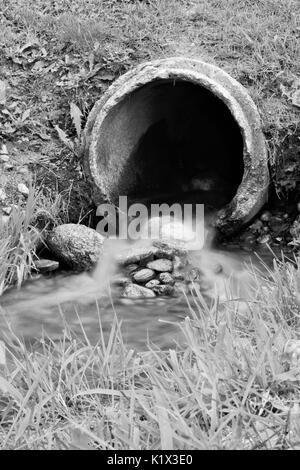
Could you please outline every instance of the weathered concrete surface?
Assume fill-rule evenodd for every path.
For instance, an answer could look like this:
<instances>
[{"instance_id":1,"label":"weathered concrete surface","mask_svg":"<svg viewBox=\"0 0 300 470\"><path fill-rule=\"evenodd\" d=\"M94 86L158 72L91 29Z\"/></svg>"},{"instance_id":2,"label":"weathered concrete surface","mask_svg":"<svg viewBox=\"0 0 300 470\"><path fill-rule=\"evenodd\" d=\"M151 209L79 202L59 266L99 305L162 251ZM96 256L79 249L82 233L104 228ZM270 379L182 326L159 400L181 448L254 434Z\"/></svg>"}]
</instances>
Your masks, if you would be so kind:
<instances>
[{"instance_id":1,"label":"weathered concrete surface","mask_svg":"<svg viewBox=\"0 0 300 470\"><path fill-rule=\"evenodd\" d=\"M94 230L83 225L77 224L63 224L53 229L49 235L47 241L48 246L58 259L71 268L77 270L90 270L95 266L103 251L103 243L105 239L104 237Z\"/></svg>"},{"instance_id":2,"label":"weathered concrete surface","mask_svg":"<svg viewBox=\"0 0 300 470\"><path fill-rule=\"evenodd\" d=\"M269 181L269 175L267 161L267 153L259 114L255 105L243 86L218 67L198 60L179 57L159 60L143 64L125 74L115 81L109 89L95 105L90 115L86 126L84 143L85 163L85 169L90 178L94 188L94 199L97 204L106 200L115 202L119 195L124 195L129 186L123 176L133 171L127 155L133 150L138 138L143 134L149 125L148 118L141 113L142 105L134 108L139 114L139 126L134 132L127 135L125 131L122 135L122 142L115 138L117 131L124 125L130 125L130 115L126 115L126 108L122 107L122 103L143 87L150 87L159 80L163 82L169 80L187 82L204 88L220 99L227 107L239 127L243 142L243 172L242 179L232 199L218 212L214 222L215 227L227 233L237 230L257 213L266 200Z\"/></svg>"}]
</instances>

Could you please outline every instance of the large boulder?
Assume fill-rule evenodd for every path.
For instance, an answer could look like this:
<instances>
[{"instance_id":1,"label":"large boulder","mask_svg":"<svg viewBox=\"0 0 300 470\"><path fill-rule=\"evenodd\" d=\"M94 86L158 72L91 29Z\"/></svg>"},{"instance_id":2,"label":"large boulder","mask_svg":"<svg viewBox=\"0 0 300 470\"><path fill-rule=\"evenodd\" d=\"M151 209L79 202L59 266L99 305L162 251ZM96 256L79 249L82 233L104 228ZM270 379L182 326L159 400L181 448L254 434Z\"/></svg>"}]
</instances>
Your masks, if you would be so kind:
<instances>
[{"instance_id":1,"label":"large boulder","mask_svg":"<svg viewBox=\"0 0 300 470\"><path fill-rule=\"evenodd\" d=\"M83 225L70 223L61 225L53 229L49 235L47 241L48 246L55 256L65 264L71 268L79 271L92 269L99 259L103 251L103 243L105 239L103 236L96 231Z\"/></svg>"}]
</instances>

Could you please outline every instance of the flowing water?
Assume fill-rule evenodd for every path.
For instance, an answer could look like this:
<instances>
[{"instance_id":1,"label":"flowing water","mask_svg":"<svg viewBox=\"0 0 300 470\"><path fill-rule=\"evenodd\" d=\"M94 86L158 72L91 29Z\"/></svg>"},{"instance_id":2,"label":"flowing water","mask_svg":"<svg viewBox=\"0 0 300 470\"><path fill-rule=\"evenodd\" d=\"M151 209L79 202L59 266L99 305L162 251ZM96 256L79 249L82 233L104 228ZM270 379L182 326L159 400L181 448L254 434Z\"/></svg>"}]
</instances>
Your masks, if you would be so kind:
<instances>
[{"instance_id":1,"label":"flowing water","mask_svg":"<svg viewBox=\"0 0 300 470\"><path fill-rule=\"evenodd\" d=\"M114 254L122 248L119 240L113 240L108 248L105 255L93 273L69 274L57 274L50 277L42 277L26 282L20 290L12 289L0 297L0 336L4 336L9 328L30 343L41 337L44 332L55 341L62 337L65 322L79 335L83 334L82 327L91 342L96 342L100 337L100 325L105 335L109 334L115 315L122 324L123 341L129 346L140 350L145 349L148 341L163 348L174 347L175 343L182 340L177 323L189 314L187 298L184 292L176 297L133 300L120 297L120 289L109 282L117 270ZM246 265L259 263L257 256L243 251L219 250L206 247L201 250L191 252L192 264L201 268L201 282L208 297L219 297L220 301L227 301L233 298L247 298L251 285ZM266 248L260 255L268 262L273 258L271 254Z\"/></svg>"}]
</instances>

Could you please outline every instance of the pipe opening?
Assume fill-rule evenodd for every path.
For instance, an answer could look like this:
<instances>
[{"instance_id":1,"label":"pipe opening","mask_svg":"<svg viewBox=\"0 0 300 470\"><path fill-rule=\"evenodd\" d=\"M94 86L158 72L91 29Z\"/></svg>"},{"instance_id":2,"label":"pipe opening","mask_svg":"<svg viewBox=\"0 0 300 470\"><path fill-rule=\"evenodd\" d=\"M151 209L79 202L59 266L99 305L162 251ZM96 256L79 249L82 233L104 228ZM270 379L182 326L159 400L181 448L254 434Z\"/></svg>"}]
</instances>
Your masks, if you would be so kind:
<instances>
[{"instance_id":1,"label":"pipe opening","mask_svg":"<svg viewBox=\"0 0 300 470\"><path fill-rule=\"evenodd\" d=\"M208 208L217 209L229 203L233 198L242 180L244 168L243 159L243 139L238 125L225 103L206 88L190 82L181 80L163 80L159 79L144 85L123 98L118 104L110 109L103 121L97 141L98 168L102 177L104 193L108 199L114 201L121 195L128 195L129 199L153 202L191 202L204 203Z\"/></svg>"}]
</instances>

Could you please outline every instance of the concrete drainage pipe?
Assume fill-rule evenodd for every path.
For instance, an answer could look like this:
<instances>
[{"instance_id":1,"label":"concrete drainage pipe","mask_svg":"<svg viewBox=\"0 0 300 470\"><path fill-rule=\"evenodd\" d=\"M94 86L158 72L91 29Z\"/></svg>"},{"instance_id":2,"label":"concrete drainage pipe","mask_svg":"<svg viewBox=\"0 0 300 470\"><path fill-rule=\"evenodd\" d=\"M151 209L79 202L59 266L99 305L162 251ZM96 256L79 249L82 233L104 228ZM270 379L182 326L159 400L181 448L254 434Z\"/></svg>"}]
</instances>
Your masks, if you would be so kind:
<instances>
[{"instance_id":1,"label":"concrete drainage pipe","mask_svg":"<svg viewBox=\"0 0 300 470\"><path fill-rule=\"evenodd\" d=\"M223 232L229 233L238 229L257 213L266 200L269 178L266 147L258 111L244 87L220 68L194 59L170 58L142 64L117 79L96 104L90 114L85 131L85 166L93 184L95 204L105 201L117 203L120 195L128 195L129 201L168 202L185 202L204 203L206 208L214 213L213 224Z\"/></svg>"}]
</instances>

